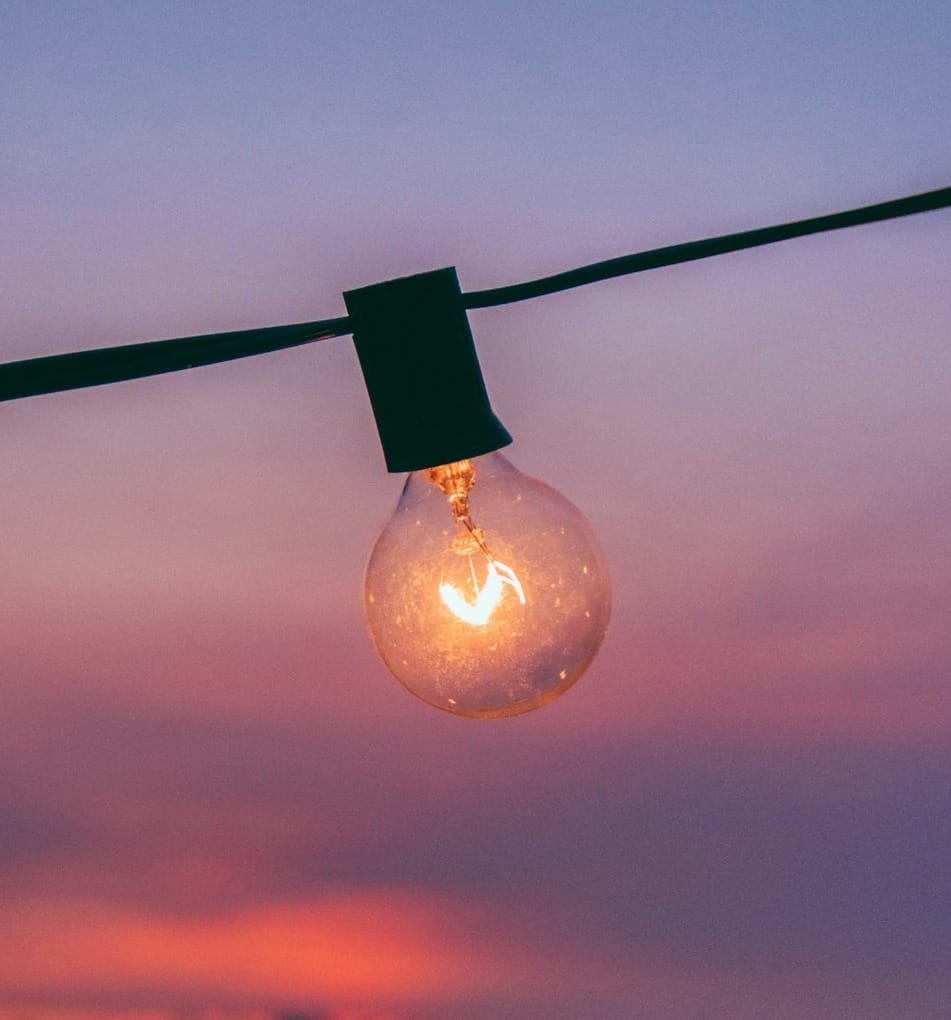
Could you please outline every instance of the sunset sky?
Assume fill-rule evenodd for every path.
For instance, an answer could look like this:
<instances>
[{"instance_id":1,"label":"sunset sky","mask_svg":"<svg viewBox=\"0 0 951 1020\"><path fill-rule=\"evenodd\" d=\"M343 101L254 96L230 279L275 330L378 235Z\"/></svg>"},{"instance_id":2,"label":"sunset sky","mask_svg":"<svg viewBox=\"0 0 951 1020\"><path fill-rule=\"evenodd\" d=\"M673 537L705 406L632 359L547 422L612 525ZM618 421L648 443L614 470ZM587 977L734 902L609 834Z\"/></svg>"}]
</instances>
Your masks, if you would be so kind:
<instances>
[{"instance_id":1,"label":"sunset sky","mask_svg":"<svg viewBox=\"0 0 951 1020\"><path fill-rule=\"evenodd\" d=\"M412 698L377 661L363 623L360 588L367 555L404 482L386 473L353 345L345 338L220 366L0 405L0 1020L948 1020L951 985L951 210L664 269L469 316L495 409L516 440L506 455L577 503L599 533L615 580L612 625L598 660L566 696L538 712L499 722L454 719ZM0 2L0 337L3 359L344 315L343 290L453 264L465 291L512 283L628 252L850 208L951 184L951 8L945 0L886 3L168 3Z\"/></svg>"}]
</instances>

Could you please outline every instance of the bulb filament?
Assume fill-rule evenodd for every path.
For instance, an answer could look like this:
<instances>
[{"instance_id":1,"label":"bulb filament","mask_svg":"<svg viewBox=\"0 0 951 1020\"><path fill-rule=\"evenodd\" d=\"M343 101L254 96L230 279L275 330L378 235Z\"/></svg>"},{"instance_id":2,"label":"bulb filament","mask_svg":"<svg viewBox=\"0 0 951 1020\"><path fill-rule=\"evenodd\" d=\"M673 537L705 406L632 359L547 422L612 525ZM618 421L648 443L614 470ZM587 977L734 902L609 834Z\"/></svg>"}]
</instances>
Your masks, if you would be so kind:
<instances>
[{"instance_id":1,"label":"bulb filament","mask_svg":"<svg viewBox=\"0 0 951 1020\"><path fill-rule=\"evenodd\" d=\"M440 596L445 606L459 619L473 625L484 626L502 599L505 585L511 586L521 605L526 604L525 593L517 576L511 568L495 559L486 542L483 530L475 525L470 515L468 495L475 483L475 470L471 462L467 460L430 469L429 478L448 498L453 517L460 531L453 543L453 547L458 553L468 555L475 597L471 602L453 585L444 582L439 585ZM487 578L480 588L471 555L476 547L488 561Z\"/></svg>"},{"instance_id":2,"label":"bulb filament","mask_svg":"<svg viewBox=\"0 0 951 1020\"><path fill-rule=\"evenodd\" d=\"M523 606L526 601L523 589L517 577L509 567L493 559L489 563L486 581L481 588L476 588L477 593L474 602L468 601L458 589L452 585L444 582L440 584L439 590L442 601L457 618L472 625L484 626L501 600L505 584L510 585Z\"/></svg>"}]
</instances>

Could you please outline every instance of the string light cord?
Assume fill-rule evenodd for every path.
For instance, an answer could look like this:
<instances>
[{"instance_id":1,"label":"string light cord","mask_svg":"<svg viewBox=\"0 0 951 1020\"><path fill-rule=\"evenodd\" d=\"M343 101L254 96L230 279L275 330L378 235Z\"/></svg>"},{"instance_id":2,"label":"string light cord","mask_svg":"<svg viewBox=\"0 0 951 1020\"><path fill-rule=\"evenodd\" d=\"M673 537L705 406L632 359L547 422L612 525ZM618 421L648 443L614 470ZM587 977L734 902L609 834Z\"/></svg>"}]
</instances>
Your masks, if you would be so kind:
<instances>
[{"instance_id":1,"label":"string light cord","mask_svg":"<svg viewBox=\"0 0 951 1020\"><path fill-rule=\"evenodd\" d=\"M611 259L525 283L464 294L465 308L476 309L513 303L652 269L683 263L808 235L897 218L951 206L951 187L837 213L696 241L684 243Z\"/></svg>"},{"instance_id":2,"label":"string light cord","mask_svg":"<svg viewBox=\"0 0 951 1020\"><path fill-rule=\"evenodd\" d=\"M321 321L147 342L23 360L0 365L0 401L124 381L247 357L346 335L353 332L348 317L340 317ZM656 268L679 264L804 236L897 218L951 206L951 187L841 212L622 256L528 282L463 294L464 306L471 310L513 303Z\"/></svg>"},{"instance_id":3,"label":"string light cord","mask_svg":"<svg viewBox=\"0 0 951 1020\"><path fill-rule=\"evenodd\" d=\"M0 365L0 401L8 400L135 379L257 355L350 334L349 319L344 317L320 321L147 342L23 360Z\"/></svg>"}]
</instances>

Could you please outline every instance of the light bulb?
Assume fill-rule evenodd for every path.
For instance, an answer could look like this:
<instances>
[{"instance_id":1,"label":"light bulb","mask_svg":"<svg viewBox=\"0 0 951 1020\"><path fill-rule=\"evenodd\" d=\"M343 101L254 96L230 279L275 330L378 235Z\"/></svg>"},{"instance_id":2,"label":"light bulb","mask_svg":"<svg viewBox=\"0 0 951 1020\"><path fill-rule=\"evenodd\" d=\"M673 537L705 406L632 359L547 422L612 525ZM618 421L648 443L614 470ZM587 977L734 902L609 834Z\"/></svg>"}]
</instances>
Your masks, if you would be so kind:
<instances>
[{"instance_id":1,"label":"light bulb","mask_svg":"<svg viewBox=\"0 0 951 1020\"><path fill-rule=\"evenodd\" d=\"M391 673L412 693L429 704L456 715L483 718L515 715L543 706L570 688L591 662L604 637L610 613L610 582L606 564L590 525L577 508L553 488L519 471L498 452L410 473L394 513L383 529L371 555L365 578L365 601L368 624L378 651Z\"/></svg>"}]
</instances>

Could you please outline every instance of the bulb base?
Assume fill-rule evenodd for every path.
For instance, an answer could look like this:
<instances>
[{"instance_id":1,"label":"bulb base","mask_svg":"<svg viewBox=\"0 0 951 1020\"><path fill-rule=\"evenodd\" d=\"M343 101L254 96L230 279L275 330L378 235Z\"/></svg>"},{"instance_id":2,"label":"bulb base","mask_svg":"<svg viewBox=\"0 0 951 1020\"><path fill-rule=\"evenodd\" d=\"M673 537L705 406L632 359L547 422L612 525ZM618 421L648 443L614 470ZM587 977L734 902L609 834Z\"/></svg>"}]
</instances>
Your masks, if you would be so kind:
<instances>
[{"instance_id":1,"label":"bulb base","mask_svg":"<svg viewBox=\"0 0 951 1020\"><path fill-rule=\"evenodd\" d=\"M451 267L344 292L344 298L354 331L354 340L389 472L409 472L477 457L508 445L513 439L492 411L480 368L455 269Z\"/></svg>"}]
</instances>

